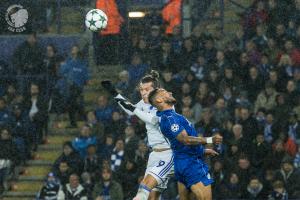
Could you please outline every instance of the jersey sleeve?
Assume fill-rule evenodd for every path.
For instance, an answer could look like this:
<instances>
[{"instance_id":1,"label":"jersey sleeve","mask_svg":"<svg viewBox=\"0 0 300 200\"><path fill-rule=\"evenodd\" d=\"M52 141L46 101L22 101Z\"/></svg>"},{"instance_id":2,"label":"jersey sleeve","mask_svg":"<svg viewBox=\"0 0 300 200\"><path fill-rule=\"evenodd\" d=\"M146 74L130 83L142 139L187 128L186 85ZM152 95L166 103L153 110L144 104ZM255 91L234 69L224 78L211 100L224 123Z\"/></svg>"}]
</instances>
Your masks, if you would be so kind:
<instances>
[{"instance_id":1,"label":"jersey sleeve","mask_svg":"<svg viewBox=\"0 0 300 200\"><path fill-rule=\"evenodd\" d=\"M177 118L173 116L169 116L171 117L166 117L163 123L164 123L164 127L169 134L176 138L178 134L180 134L184 129L183 125L182 124L181 122L180 124L180 119Z\"/></svg>"}]
</instances>

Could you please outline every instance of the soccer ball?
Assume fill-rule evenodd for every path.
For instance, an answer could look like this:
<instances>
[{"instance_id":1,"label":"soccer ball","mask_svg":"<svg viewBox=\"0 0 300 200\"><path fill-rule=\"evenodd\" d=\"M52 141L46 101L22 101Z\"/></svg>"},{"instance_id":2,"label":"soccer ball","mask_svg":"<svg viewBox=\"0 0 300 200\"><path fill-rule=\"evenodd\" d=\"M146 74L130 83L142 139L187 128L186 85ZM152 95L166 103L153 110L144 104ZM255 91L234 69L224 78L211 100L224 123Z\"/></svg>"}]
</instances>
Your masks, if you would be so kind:
<instances>
[{"instance_id":1,"label":"soccer ball","mask_svg":"<svg viewBox=\"0 0 300 200\"><path fill-rule=\"evenodd\" d=\"M106 28L108 22L108 18L107 16L102 10L98 9L92 9L86 14L85 23L86 27L90 30L94 32L96 32Z\"/></svg>"}]
</instances>

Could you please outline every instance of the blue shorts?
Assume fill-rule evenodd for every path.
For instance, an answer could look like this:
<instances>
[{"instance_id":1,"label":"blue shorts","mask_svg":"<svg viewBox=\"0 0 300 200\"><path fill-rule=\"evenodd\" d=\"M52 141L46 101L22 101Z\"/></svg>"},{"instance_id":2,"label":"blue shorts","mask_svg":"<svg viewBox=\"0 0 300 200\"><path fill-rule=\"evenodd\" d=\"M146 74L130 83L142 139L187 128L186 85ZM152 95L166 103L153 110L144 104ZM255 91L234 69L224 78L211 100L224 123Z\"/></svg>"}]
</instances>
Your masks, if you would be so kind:
<instances>
[{"instance_id":1,"label":"blue shorts","mask_svg":"<svg viewBox=\"0 0 300 200\"><path fill-rule=\"evenodd\" d=\"M213 180L210 175L209 172L208 166L201 159L194 157L190 157L188 158L178 158L174 160L175 176L177 180L178 181L182 183L189 189L193 185L200 182L205 186L207 186L213 183Z\"/></svg>"}]
</instances>

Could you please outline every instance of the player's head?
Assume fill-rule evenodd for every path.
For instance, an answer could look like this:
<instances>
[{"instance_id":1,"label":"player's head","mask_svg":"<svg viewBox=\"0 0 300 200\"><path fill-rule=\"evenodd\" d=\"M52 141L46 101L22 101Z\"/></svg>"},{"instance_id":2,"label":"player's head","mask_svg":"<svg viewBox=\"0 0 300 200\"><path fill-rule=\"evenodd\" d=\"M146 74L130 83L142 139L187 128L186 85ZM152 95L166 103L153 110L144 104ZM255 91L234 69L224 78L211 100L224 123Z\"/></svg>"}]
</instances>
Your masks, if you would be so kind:
<instances>
[{"instance_id":1,"label":"player's head","mask_svg":"<svg viewBox=\"0 0 300 200\"><path fill-rule=\"evenodd\" d=\"M176 104L176 99L173 97L171 92L169 92L162 88L157 88L155 89L149 93L149 98L148 96L149 102L150 104L154 106L159 110L163 110L168 109L174 105Z\"/></svg>"},{"instance_id":2,"label":"player's head","mask_svg":"<svg viewBox=\"0 0 300 200\"><path fill-rule=\"evenodd\" d=\"M148 96L151 91L155 88L158 88L160 85L158 78L159 78L159 73L157 71L153 70L150 73L150 74L145 75L141 80L139 84L139 89L141 96L145 103L148 103Z\"/></svg>"}]
</instances>

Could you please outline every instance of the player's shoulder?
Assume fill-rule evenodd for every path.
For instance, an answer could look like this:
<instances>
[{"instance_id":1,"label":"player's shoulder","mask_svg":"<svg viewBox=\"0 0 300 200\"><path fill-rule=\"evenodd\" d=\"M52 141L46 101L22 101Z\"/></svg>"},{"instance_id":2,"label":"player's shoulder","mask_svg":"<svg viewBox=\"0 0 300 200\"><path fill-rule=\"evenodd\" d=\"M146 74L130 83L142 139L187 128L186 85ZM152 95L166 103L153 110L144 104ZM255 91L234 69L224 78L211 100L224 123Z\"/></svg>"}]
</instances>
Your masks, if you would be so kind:
<instances>
[{"instance_id":1,"label":"player's shoulder","mask_svg":"<svg viewBox=\"0 0 300 200\"><path fill-rule=\"evenodd\" d=\"M145 104L143 100L141 100L135 104L137 108L138 107L143 107Z\"/></svg>"}]
</instances>

